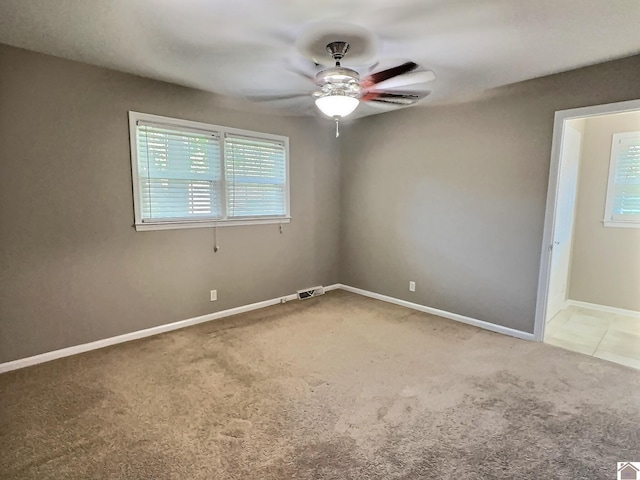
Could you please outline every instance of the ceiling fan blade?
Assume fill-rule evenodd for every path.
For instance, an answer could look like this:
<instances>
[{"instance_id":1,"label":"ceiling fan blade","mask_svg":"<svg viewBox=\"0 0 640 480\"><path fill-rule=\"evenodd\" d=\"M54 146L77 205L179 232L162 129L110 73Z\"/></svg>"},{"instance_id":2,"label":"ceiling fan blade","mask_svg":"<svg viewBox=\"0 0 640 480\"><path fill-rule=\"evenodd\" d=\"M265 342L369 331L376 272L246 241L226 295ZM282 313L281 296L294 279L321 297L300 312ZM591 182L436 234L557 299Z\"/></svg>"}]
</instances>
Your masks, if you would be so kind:
<instances>
[{"instance_id":1,"label":"ceiling fan blade","mask_svg":"<svg viewBox=\"0 0 640 480\"><path fill-rule=\"evenodd\" d=\"M374 73L370 75L365 79L363 83L366 88L386 80L390 79L399 75L403 75L416 69L419 66L413 62L406 62L406 63L378 72Z\"/></svg>"},{"instance_id":2,"label":"ceiling fan blade","mask_svg":"<svg viewBox=\"0 0 640 480\"><path fill-rule=\"evenodd\" d=\"M409 92L404 92L382 91L375 91L379 99L380 98L394 98L417 99L421 99L429 95L430 93L429 91Z\"/></svg>"},{"instance_id":3,"label":"ceiling fan blade","mask_svg":"<svg viewBox=\"0 0 640 480\"><path fill-rule=\"evenodd\" d=\"M375 85L375 89L390 89L423 83L426 83L435 80L436 77L433 71L419 71L415 72L411 72L404 74L379 82Z\"/></svg>"},{"instance_id":4,"label":"ceiling fan blade","mask_svg":"<svg viewBox=\"0 0 640 480\"><path fill-rule=\"evenodd\" d=\"M412 105L417 102L416 101L406 100L400 100L380 99L373 99L368 101L371 103L382 104L386 104L402 106L407 106Z\"/></svg>"},{"instance_id":5,"label":"ceiling fan blade","mask_svg":"<svg viewBox=\"0 0 640 480\"><path fill-rule=\"evenodd\" d=\"M315 77L318 70L318 65L314 62L305 58L295 57L290 59L289 59L283 67L283 68L294 74L309 80L315 84Z\"/></svg>"},{"instance_id":6,"label":"ceiling fan blade","mask_svg":"<svg viewBox=\"0 0 640 480\"><path fill-rule=\"evenodd\" d=\"M296 66L289 66L289 71L314 83L315 83L315 75L310 72L308 72Z\"/></svg>"},{"instance_id":7,"label":"ceiling fan blade","mask_svg":"<svg viewBox=\"0 0 640 480\"><path fill-rule=\"evenodd\" d=\"M286 100L305 97L311 97L311 93L294 93L296 94L274 95L255 95L247 96L246 98L252 101L257 102L268 102L275 101Z\"/></svg>"},{"instance_id":8,"label":"ceiling fan blade","mask_svg":"<svg viewBox=\"0 0 640 480\"><path fill-rule=\"evenodd\" d=\"M403 105L408 105L416 103L430 94L430 91L414 92L401 92L369 91L365 95L359 99L364 102L371 101L381 101L389 103L395 103Z\"/></svg>"}]
</instances>

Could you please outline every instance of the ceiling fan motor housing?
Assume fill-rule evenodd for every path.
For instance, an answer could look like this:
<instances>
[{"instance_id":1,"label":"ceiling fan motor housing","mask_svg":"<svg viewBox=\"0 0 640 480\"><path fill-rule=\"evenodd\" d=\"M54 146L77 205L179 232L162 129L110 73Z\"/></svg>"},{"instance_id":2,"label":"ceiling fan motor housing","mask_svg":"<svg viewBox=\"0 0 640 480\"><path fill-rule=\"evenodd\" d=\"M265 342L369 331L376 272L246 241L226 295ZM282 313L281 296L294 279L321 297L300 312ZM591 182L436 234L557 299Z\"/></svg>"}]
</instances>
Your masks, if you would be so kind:
<instances>
[{"instance_id":1,"label":"ceiling fan motor housing","mask_svg":"<svg viewBox=\"0 0 640 480\"><path fill-rule=\"evenodd\" d=\"M362 92L362 88L359 82L359 74L354 70L341 67L334 67L318 73L316 77L316 83L321 89L313 95L315 96L336 95L345 95L354 97L358 97Z\"/></svg>"},{"instance_id":2,"label":"ceiling fan motor housing","mask_svg":"<svg viewBox=\"0 0 640 480\"><path fill-rule=\"evenodd\" d=\"M359 83L359 73L353 69L342 67L334 67L332 68L326 69L318 73L315 80L317 85L321 86L327 83Z\"/></svg>"},{"instance_id":3,"label":"ceiling fan motor housing","mask_svg":"<svg viewBox=\"0 0 640 480\"><path fill-rule=\"evenodd\" d=\"M360 96L362 92L362 88L360 85L360 77L358 72L352 69L340 66L340 61L350 48L347 42L338 41L329 43L326 48L336 62L336 66L322 71L317 74L315 79L317 84L321 89L313 94L317 97L332 95L342 95L354 97Z\"/></svg>"}]
</instances>

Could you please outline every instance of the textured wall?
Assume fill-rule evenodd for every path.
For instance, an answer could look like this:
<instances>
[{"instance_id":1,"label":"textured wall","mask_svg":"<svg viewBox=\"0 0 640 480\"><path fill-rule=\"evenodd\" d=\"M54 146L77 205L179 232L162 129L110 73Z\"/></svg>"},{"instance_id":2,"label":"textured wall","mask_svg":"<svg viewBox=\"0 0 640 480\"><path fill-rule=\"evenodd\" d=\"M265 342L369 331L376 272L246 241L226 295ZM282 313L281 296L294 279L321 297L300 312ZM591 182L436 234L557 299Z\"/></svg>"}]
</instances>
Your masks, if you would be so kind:
<instances>
[{"instance_id":1,"label":"textured wall","mask_svg":"<svg viewBox=\"0 0 640 480\"><path fill-rule=\"evenodd\" d=\"M464 103L413 109L367 118L354 124L343 138L343 154L341 240L341 279L343 283L527 332L533 331L554 115L556 110L640 98L640 56L520 83L491 91L485 97ZM418 282L415 294L407 291L410 279Z\"/></svg>"},{"instance_id":2,"label":"textured wall","mask_svg":"<svg viewBox=\"0 0 640 480\"><path fill-rule=\"evenodd\" d=\"M304 287L338 282L337 253L339 237L339 154L330 122L231 110L217 97L207 93L0 45L0 274L0 362L7 361L285 295ZM214 255L212 229L136 232L134 228L127 110L156 114L290 136L292 221L280 235L277 225L229 227L217 229L221 250ZM218 302L209 303L209 289L218 289Z\"/></svg>"},{"instance_id":3,"label":"textured wall","mask_svg":"<svg viewBox=\"0 0 640 480\"><path fill-rule=\"evenodd\" d=\"M612 137L614 133L640 131L640 112L588 118L585 123L578 187L569 298L575 300L633 310L640 311L640 228L625 228L605 227L602 222L604 215L611 149Z\"/></svg>"}]
</instances>

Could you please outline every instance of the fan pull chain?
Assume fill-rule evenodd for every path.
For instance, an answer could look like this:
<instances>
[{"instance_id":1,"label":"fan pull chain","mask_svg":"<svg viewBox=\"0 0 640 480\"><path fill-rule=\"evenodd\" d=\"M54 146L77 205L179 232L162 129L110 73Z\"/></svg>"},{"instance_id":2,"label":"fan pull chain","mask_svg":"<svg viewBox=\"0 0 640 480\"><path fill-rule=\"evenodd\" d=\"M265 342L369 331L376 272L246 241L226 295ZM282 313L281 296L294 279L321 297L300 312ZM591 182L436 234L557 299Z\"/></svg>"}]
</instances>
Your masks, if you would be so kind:
<instances>
[{"instance_id":1,"label":"fan pull chain","mask_svg":"<svg viewBox=\"0 0 640 480\"><path fill-rule=\"evenodd\" d=\"M336 137L337 139L340 135L339 130L339 117L337 116L333 118L335 118L336 128Z\"/></svg>"}]
</instances>

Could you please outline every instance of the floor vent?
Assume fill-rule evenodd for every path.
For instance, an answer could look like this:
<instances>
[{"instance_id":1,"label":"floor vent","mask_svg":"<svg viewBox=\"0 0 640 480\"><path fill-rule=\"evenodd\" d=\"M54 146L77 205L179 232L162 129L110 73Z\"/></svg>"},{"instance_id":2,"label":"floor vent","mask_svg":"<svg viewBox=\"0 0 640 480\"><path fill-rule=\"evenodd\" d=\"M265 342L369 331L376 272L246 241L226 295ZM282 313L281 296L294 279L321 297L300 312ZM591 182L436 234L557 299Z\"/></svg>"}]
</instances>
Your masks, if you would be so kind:
<instances>
[{"instance_id":1,"label":"floor vent","mask_svg":"<svg viewBox=\"0 0 640 480\"><path fill-rule=\"evenodd\" d=\"M321 295L325 294L323 286L318 286L309 289L299 290L297 293L298 299L304 299Z\"/></svg>"}]
</instances>

